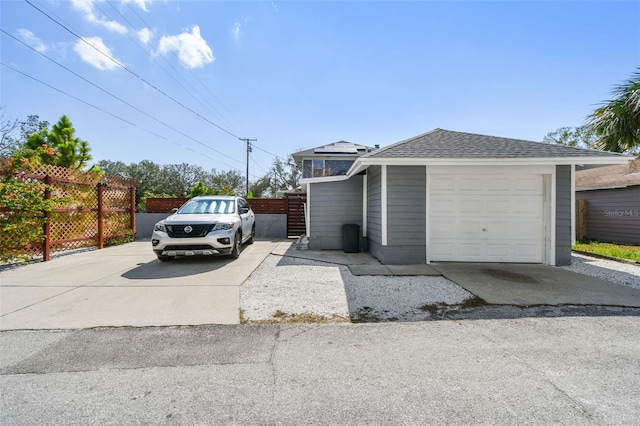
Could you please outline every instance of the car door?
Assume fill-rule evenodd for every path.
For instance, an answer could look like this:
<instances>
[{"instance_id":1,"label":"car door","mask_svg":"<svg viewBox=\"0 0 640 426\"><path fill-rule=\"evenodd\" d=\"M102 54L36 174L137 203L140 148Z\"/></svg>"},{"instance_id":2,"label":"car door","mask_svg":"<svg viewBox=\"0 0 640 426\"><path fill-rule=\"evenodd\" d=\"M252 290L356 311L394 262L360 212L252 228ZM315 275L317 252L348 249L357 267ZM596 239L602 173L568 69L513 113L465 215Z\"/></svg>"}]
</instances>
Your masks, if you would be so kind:
<instances>
[{"instance_id":1,"label":"car door","mask_svg":"<svg viewBox=\"0 0 640 426\"><path fill-rule=\"evenodd\" d=\"M251 232L255 219L253 211L250 208L246 200L242 199L238 199L238 211L240 212L240 216L242 224L243 240L249 239ZM243 213L244 209L248 209L248 211Z\"/></svg>"}]
</instances>

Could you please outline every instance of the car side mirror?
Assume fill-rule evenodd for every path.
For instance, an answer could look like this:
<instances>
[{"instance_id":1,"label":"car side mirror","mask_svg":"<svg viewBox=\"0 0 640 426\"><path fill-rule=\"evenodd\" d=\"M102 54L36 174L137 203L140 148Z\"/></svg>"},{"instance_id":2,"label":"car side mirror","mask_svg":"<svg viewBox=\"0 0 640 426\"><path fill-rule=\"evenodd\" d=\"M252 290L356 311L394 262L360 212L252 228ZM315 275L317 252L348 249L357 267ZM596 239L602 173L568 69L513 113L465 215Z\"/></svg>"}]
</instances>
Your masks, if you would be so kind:
<instances>
[{"instance_id":1,"label":"car side mirror","mask_svg":"<svg viewBox=\"0 0 640 426\"><path fill-rule=\"evenodd\" d=\"M241 208L240 209L240 214L247 214L249 212L249 208L247 207L243 207Z\"/></svg>"},{"instance_id":2,"label":"car side mirror","mask_svg":"<svg viewBox=\"0 0 640 426\"><path fill-rule=\"evenodd\" d=\"M178 213L176 212L180 209L176 208L172 208L171 213L172 211L172 214Z\"/></svg>"}]
</instances>

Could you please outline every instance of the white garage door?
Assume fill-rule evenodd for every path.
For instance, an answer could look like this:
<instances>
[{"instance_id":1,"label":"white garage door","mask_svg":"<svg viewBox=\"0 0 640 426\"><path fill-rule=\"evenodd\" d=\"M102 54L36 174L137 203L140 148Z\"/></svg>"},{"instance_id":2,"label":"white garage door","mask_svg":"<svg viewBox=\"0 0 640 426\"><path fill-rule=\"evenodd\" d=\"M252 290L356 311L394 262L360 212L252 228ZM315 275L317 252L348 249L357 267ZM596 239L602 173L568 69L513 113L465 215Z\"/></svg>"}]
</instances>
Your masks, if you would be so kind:
<instances>
[{"instance_id":1,"label":"white garage door","mask_svg":"<svg viewBox=\"0 0 640 426\"><path fill-rule=\"evenodd\" d=\"M503 262L542 263L544 246L543 205L543 182L542 175L456 175L434 174L429 177L430 194L429 198L430 226L429 257L431 261Z\"/></svg>"}]
</instances>

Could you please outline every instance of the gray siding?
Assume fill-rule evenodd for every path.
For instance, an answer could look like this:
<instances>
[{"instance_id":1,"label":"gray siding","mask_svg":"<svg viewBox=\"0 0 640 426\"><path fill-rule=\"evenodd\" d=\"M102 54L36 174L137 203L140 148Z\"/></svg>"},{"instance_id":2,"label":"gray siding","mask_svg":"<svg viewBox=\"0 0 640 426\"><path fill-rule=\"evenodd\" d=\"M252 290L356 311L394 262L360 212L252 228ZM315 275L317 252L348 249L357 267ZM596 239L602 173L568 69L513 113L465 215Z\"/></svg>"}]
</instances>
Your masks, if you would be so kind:
<instances>
[{"instance_id":1,"label":"gray siding","mask_svg":"<svg viewBox=\"0 0 640 426\"><path fill-rule=\"evenodd\" d=\"M382 240L381 235L381 222L382 218L381 213L381 166L372 166L367 169L367 174L368 178L367 183L368 188L367 199L367 236L370 242L372 241L380 244Z\"/></svg>"},{"instance_id":2,"label":"gray siding","mask_svg":"<svg viewBox=\"0 0 640 426\"><path fill-rule=\"evenodd\" d=\"M389 166L387 170L387 215L388 227L387 240L388 244L384 251L384 261L388 264L421 264L426 263L426 168L422 166Z\"/></svg>"},{"instance_id":3,"label":"gray siding","mask_svg":"<svg viewBox=\"0 0 640 426\"><path fill-rule=\"evenodd\" d=\"M310 231L309 248L313 250L320 250L324 249L339 250L343 248L342 235L342 224L357 224L362 228L362 176L355 176L348 180L336 182L318 183L311 184L309 193Z\"/></svg>"},{"instance_id":4,"label":"gray siding","mask_svg":"<svg viewBox=\"0 0 640 426\"><path fill-rule=\"evenodd\" d=\"M382 261L383 260L381 224L382 219L381 212L381 166L372 166L367 169L367 235L369 252L375 257Z\"/></svg>"},{"instance_id":5,"label":"gray siding","mask_svg":"<svg viewBox=\"0 0 640 426\"><path fill-rule=\"evenodd\" d=\"M424 166L389 166L388 171L388 185L387 189L388 199L387 217L388 221L388 246L394 246L398 245L405 246L420 246L424 248L426 243L426 170Z\"/></svg>"},{"instance_id":6,"label":"gray siding","mask_svg":"<svg viewBox=\"0 0 640 426\"><path fill-rule=\"evenodd\" d=\"M625 188L583 191L576 192L576 200L587 200L587 217L586 232L587 238L605 242L623 244L640 245L640 186L634 186Z\"/></svg>"},{"instance_id":7,"label":"gray siding","mask_svg":"<svg viewBox=\"0 0 640 426\"><path fill-rule=\"evenodd\" d=\"M381 167L377 166L368 168L368 238L369 250L377 259L386 264L420 264L426 262L426 169L422 166L388 166L387 171L387 246L382 246L381 199Z\"/></svg>"},{"instance_id":8,"label":"gray siding","mask_svg":"<svg viewBox=\"0 0 640 426\"><path fill-rule=\"evenodd\" d=\"M572 238L571 233L571 166L565 165L558 165L556 168L556 257L556 266L571 265L571 242Z\"/></svg>"}]
</instances>

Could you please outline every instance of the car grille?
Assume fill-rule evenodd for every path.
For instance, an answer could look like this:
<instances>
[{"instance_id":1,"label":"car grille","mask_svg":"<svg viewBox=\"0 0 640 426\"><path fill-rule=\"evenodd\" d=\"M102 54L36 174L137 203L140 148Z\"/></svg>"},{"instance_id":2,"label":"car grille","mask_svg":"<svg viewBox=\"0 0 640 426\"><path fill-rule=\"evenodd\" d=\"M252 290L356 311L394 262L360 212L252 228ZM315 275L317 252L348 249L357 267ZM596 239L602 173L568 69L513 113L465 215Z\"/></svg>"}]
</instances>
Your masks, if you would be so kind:
<instances>
[{"instance_id":1,"label":"car grille","mask_svg":"<svg viewBox=\"0 0 640 426\"><path fill-rule=\"evenodd\" d=\"M187 224L182 225L167 225L167 232L170 237L175 238L186 238L203 237L207 235L213 228L214 224L195 224L191 225ZM184 229L188 227L192 228L190 232L186 232Z\"/></svg>"},{"instance_id":2,"label":"car grille","mask_svg":"<svg viewBox=\"0 0 640 426\"><path fill-rule=\"evenodd\" d=\"M202 245L169 245L164 248L164 251L179 251L192 250L190 251L197 250L211 250L214 248L210 245L204 244Z\"/></svg>"}]
</instances>

